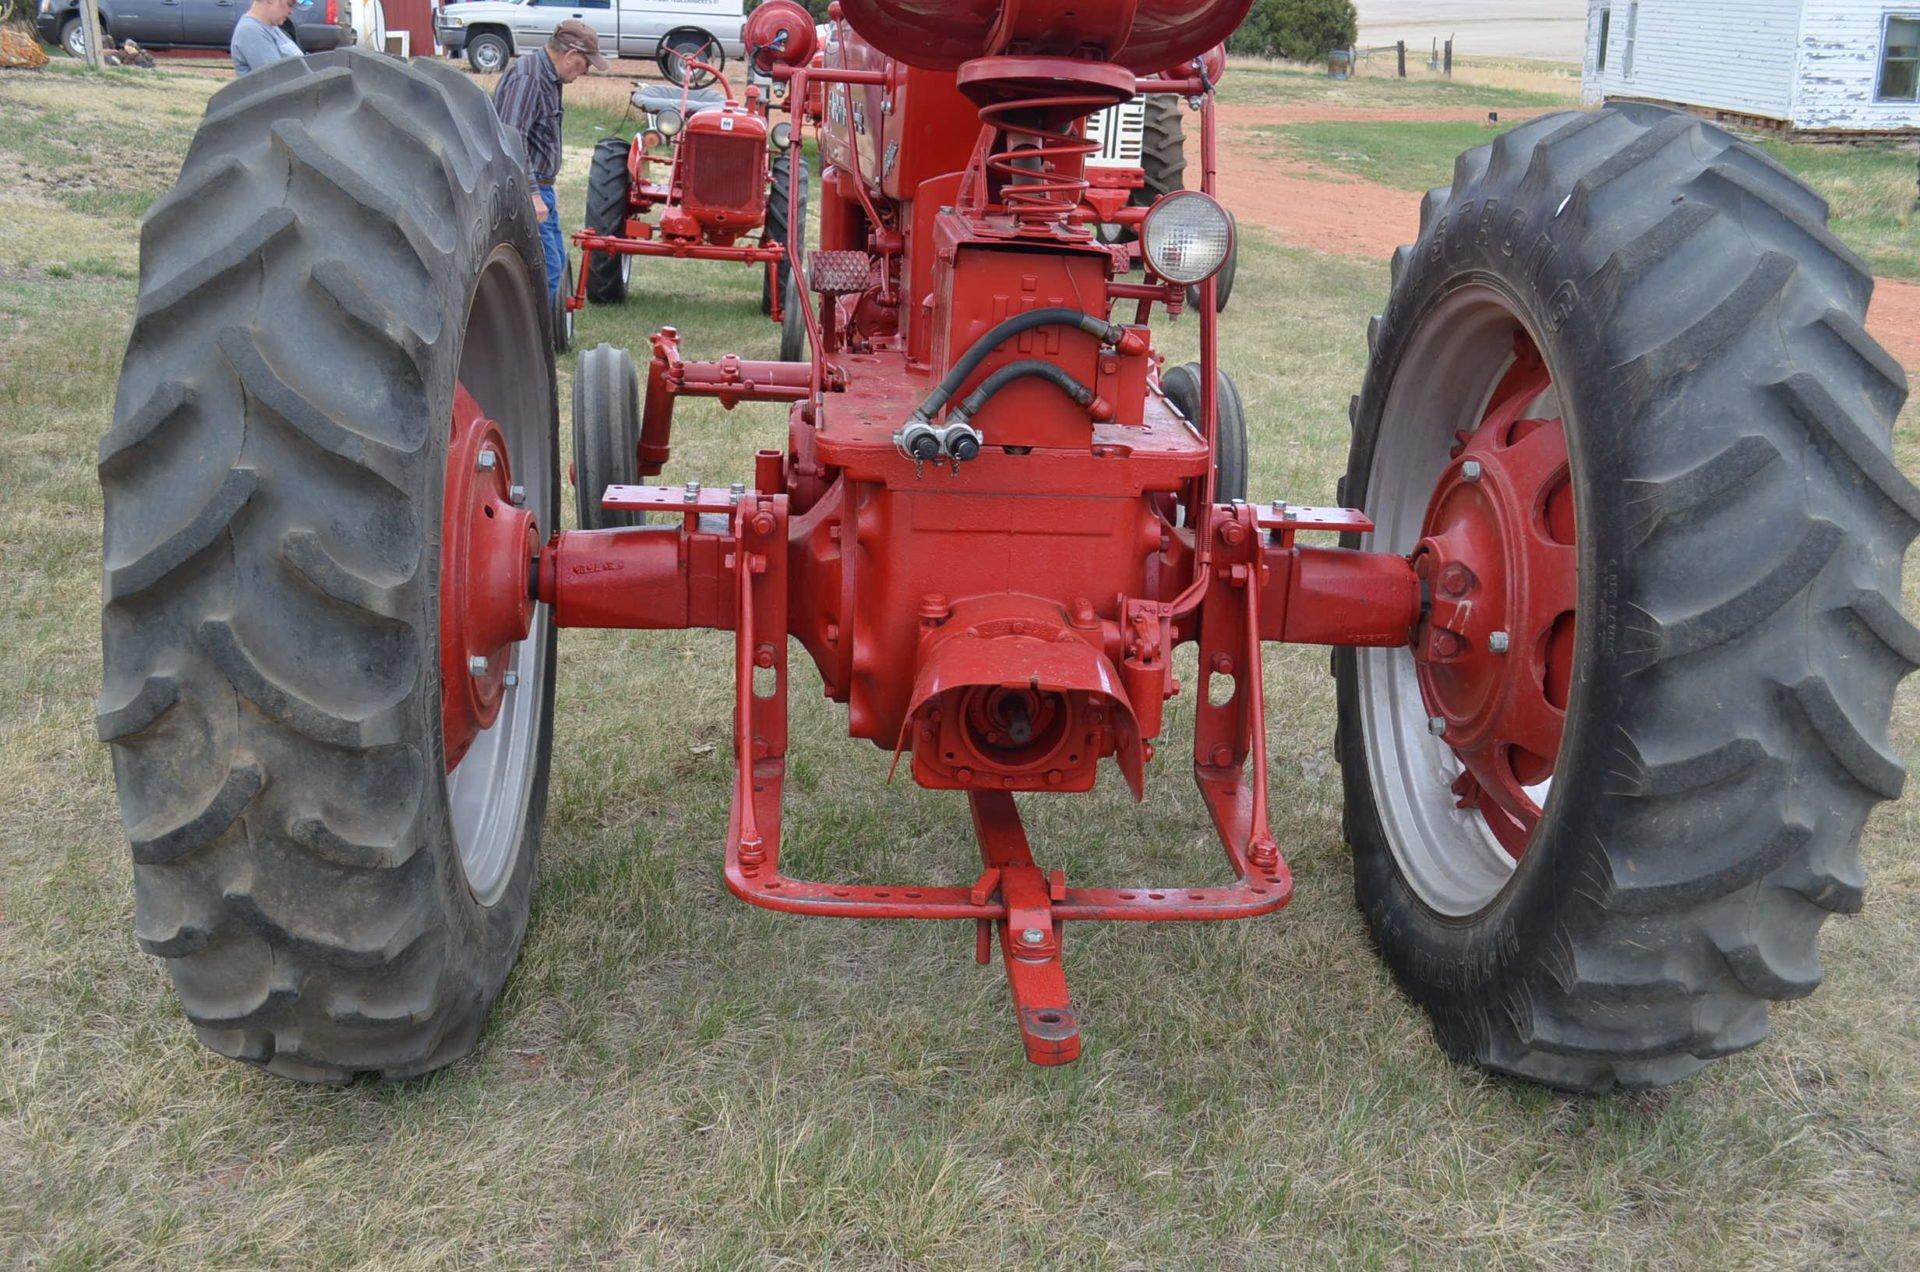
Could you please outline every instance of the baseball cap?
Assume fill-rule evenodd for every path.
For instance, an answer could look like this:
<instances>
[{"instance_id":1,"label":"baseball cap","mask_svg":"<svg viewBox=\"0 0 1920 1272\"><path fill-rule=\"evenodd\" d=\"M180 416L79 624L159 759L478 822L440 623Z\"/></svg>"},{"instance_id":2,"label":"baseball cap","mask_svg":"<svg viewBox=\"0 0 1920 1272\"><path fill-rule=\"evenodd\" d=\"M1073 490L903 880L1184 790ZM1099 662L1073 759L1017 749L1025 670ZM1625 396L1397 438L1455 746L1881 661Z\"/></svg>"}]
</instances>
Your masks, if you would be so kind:
<instances>
[{"instance_id":1,"label":"baseball cap","mask_svg":"<svg viewBox=\"0 0 1920 1272\"><path fill-rule=\"evenodd\" d=\"M560 22L554 30L553 43L563 50L577 51L585 55L593 69L605 71L608 67L608 61L600 52L598 36L594 29L581 20L569 18Z\"/></svg>"}]
</instances>

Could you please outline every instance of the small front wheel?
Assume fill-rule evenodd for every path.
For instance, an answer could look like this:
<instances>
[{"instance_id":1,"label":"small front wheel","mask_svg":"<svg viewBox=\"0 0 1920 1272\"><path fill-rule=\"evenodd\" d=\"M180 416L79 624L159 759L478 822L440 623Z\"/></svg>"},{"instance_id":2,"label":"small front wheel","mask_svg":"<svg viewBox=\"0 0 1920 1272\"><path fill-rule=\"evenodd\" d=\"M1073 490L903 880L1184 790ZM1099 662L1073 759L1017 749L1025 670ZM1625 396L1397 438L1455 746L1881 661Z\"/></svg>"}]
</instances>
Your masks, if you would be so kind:
<instances>
[{"instance_id":1,"label":"small front wheel","mask_svg":"<svg viewBox=\"0 0 1920 1272\"><path fill-rule=\"evenodd\" d=\"M595 530L641 524L641 514L602 508L601 500L607 486L637 484L640 414L638 372L628 351L604 343L579 355L573 382L573 416L574 476L577 522L581 529Z\"/></svg>"}]
</instances>

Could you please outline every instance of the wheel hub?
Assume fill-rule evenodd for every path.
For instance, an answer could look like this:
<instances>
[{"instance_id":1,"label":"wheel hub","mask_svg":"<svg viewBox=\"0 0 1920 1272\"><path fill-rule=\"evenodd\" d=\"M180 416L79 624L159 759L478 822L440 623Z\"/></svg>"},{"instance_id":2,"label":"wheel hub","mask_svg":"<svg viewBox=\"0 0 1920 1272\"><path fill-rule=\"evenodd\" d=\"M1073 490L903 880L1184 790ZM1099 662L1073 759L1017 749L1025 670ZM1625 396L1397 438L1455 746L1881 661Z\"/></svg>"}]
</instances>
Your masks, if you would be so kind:
<instances>
[{"instance_id":1,"label":"wheel hub","mask_svg":"<svg viewBox=\"0 0 1920 1272\"><path fill-rule=\"evenodd\" d=\"M1478 810L1507 854L1519 859L1537 822L1564 731L1573 661L1577 576L1573 498L1563 419L1528 418L1525 412L1553 386L1550 373L1533 344L1522 332L1516 336L1516 359L1496 389L1477 429L1461 437L1429 503L1413 564L1431 602L1413 645L1417 677L1432 729L1453 750L1465 769L1452 786L1459 808Z\"/></svg>"},{"instance_id":2,"label":"wheel hub","mask_svg":"<svg viewBox=\"0 0 1920 1272\"><path fill-rule=\"evenodd\" d=\"M498 425L485 414L463 385L455 388L443 510L440 642L446 770L453 771L478 735L496 723L507 690L511 646L529 636L535 607L529 588L529 564L539 551L538 527L511 472L509 447Z\"/></svg>"}]
</instances>

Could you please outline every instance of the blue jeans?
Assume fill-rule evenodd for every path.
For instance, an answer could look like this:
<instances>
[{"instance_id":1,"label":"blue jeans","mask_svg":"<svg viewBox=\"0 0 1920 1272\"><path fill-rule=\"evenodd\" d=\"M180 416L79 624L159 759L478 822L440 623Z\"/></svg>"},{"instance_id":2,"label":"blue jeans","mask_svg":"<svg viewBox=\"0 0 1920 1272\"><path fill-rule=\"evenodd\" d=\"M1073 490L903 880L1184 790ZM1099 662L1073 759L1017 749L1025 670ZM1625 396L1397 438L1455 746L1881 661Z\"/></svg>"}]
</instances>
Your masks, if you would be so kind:
<instances>
[{"instance_id":1,"label":"blue jeans","mask_svg":"<svg viewBox=\"0 0 1920 1272\"><path fill-rule=\"evenodd\" d=\"M536 186L548 214L539 226L546 267L550 301L558 296L563 285L566 261L566 250L560 224L556 193L551 185Z\"/></svg>"}]
</instances>

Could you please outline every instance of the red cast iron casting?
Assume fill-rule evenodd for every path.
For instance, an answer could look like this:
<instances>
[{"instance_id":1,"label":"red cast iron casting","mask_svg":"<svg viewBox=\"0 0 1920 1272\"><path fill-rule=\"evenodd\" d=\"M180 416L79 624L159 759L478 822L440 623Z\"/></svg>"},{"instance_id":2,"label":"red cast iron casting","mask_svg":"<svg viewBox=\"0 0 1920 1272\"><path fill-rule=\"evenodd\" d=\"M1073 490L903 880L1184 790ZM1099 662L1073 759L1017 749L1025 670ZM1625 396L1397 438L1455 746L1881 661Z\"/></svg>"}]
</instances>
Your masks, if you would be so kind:
<instances>
[{"instance_id":1,"label":"red cast iron casting","mask_svg":"<svg viewBox=\"0 0 1920 1272\"><path fill-rule=\"evenodd\" d=\"M508 649L529 634L534 602L528 587L530 562L539 555L539 536L533 515L523 507L525 493L513 484L509 452L501 431L463 386L456 386L443 506L440 634L444 740L448 772L457 766L475 738L497 720L506 684Z\"/></svg>"},{"instance_id":2,"label":"red cast iron casting","mask_svg":"<svg viewBox=\"0 0 1920 1272\"><path fill-rule=\"evenodd\" d=\"M1462 439L1432 498L1413 565L1432 595L1430 609L1416 639L1416 664L1423 697L1465 768L1454 787L1460 807L1478 809L1505 850L1518 859L1539 819L1544 783L1551 777L1564 728L1573 663L1576 583L1574 504L1563 419L1530 418L1526 412L1552 388L1551 374L1530 338L1517 331L1515 360L1497 387L1477 429Z\"/></svg>"}]
</instances>

